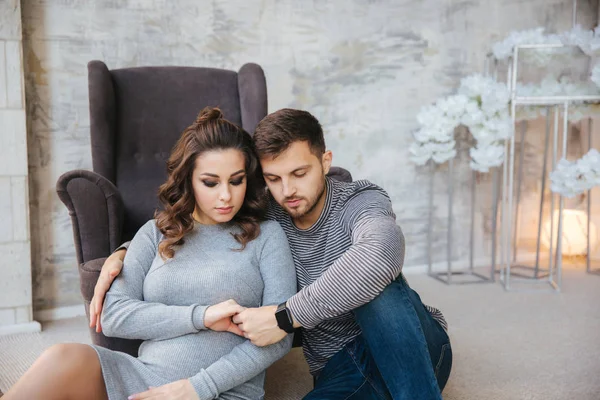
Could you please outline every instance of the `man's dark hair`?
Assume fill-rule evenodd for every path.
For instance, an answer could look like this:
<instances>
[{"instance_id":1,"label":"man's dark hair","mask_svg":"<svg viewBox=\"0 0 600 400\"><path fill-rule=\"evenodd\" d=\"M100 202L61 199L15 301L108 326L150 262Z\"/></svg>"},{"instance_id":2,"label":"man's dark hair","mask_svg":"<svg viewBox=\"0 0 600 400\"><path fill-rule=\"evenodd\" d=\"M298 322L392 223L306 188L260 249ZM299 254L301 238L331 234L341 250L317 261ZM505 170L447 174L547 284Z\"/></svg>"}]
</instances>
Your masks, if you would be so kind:
<instances>
[{"instance_id":1,"label":"man's dark hair","mask_svg":"<svg viewBox=\"0 0 600 400\"><path fill-rule=\"evenodd\" d=\"M308 112L300 110L285 108L270 114L260 121L256 128L253 138L256 150L260 158L266 157L277 157L287 149L293 142L302 141L308 142L311 152L320 158L326 149L322 127L317 119Z\"/></svg>"}]
</instances>

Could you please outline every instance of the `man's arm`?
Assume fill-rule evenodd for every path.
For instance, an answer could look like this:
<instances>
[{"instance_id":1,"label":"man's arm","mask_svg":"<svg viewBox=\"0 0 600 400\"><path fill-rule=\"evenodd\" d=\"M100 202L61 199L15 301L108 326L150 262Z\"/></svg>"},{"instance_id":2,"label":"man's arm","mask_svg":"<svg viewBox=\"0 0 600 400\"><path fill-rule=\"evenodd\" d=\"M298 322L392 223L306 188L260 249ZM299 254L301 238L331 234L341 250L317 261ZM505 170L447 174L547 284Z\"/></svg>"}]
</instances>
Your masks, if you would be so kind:
<instances>
[{"instance_id":1,"label":"man's arm","mask_svg":"<svg viewBox=\"0 0 600 400\"><path fill-rule=\"evenodd\" d=\"M352 245L328 269L323 275L288 300L287 304L294 318L296 327L301 326L308 329L316 327L319 323L355 309L369 302L379 294L400 274L404 259L404 237L400 228L396 223L390 200L381 192L373 190L361 193L349 201L342 217L344 224L349 230L352 236Z\"/></svg>"}]
</instances>

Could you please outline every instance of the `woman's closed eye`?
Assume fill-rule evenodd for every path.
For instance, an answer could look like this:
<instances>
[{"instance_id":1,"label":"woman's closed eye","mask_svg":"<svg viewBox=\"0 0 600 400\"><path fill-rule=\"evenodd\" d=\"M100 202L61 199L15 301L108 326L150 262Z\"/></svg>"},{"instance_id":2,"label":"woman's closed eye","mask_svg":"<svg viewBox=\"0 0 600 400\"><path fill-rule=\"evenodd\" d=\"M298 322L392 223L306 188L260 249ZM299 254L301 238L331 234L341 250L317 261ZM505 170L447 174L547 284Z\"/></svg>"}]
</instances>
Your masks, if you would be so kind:
<instances>
[{"instance_id":1,"label":"woman's closed eye","mask_svg":"<svg viewBox=\"0 0 600 400\"><path fill-rule=\"evenodd\" d=\"M210 188L216 187L217 186L219 182L206 180L204 180L202 181L204 185ZM245 177L241 177L243 178L238 178L234 180L230 181L230 184L234 186L236 186L241 185L244 181Z\"/></svg>"},{"instance_id":2,"label":"woman's closed eye","mask_svg":"<svg viewBox=\"0 0 600 400\"><path fill-rule=\"evenodd\" d=\"M240 178L230 181L231 184L235 186L241 185L243 183L244 179L244 177L243 177L241 178Z\"/></svg>"},{"instance_id":3,"label":"woman's closed eye","mask_svg":"<svg viewBox=\"0 0 600 400\"><path fill-rule=\"evenodd\" d=\"M215 187L218 183L219 182L204 180L202 181L204 185L210 188Z\"/></svg>"}]
</instances>

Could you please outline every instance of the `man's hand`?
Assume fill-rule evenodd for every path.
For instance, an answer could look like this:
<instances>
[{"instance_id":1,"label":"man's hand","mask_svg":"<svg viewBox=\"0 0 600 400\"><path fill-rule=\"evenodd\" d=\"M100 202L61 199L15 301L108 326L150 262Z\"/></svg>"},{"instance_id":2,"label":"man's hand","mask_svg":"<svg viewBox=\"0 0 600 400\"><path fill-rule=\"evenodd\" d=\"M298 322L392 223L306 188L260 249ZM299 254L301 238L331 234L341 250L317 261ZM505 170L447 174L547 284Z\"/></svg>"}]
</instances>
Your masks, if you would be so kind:
<instances>
[{"instance_id":1,"label":"man's hand","mask_svg":"<svg viewBox=\"0 0 600 400\"><path fill-rule=\"evenodd\" d=\"M191 383L187 378L182 380L176 381L165 385L154 388L150 388L148 391L132 395L127 398L130 400L140 400L144 399L161 400L199 400L199 397Z\"/></svg>"},{"instance_id":2,"label":"man's hand","mask_svg":"<svg viewBox=\"0 0 600 400\"><path fill-rule=\"evenodd\" d=\"M91 301L89 310L90 314L90 327L96 327L96 332L101 332L102 330L100 320L105 296L116 276L120 275L123 265L123 260L125 256L126 250L124 249L116 252L109 256L103 265L97 282L94 289L94 295Z\"/></svg>"},{"instance_id":3,"label":"man's hand","mask_svg":"<svg viewBox=\"0 0 600 400\"><path fill-rule=\"evenodd\" d=\"M219 331L230 332L240 336L244 336L244 334L232 320L232 317L244 311L245 309L232 299L220 303L209 307L205 310L204 323L205 327L214 331Z\"/></svg>"},{"instance_id":4,"label":"man's hand","mask_svg":"<svg viewBox=\"0 0 600 400\"><path fill-rule=\"evenodd\" d=\"M233 322L238 324L239 329L244 332L244 336L249 339L254 345L262 347L277 343L287 336L286 332L279 328L275 316L277 306L266 306L258 308L249 308L237 315L233 317Z\"/></svg>"}]
</instances>

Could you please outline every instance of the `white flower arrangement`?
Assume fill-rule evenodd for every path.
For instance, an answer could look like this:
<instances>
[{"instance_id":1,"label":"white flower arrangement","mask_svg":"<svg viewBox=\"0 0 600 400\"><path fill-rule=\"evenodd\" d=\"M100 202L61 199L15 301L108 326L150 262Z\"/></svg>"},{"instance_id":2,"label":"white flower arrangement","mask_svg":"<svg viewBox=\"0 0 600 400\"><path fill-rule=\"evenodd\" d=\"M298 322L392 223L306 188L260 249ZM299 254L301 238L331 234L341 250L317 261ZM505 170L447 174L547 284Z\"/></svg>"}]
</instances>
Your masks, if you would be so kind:
<instances>
[{"instance_id":1,"label":"white flower arrangement","mask_svg":"<svg viewBox=\"0 0 600 400\"><path fill-rule=\"evenodd\" d=\"M599 87L581 82L574 83L563 77L557 80L551 76L547 76L538 84L519 84L517 88L517 95L525 97L552 96L589 95L600 95ZM574 123L585 117L596 115L600 112L600 108L594 104L583 104L575 102L571 102L569 109L569 120ZM517 107L517 120L531 120L546 115L546 107L532 106ZM600 68L597 72L600 81Z\"/></svg>"},{"instance_id":2,"label":"white flower arrangement","mask_svg":"<svg viewBox=\"0 0 600 400\"><path fill-rule=\"evenodd\" d=\"M541 27L529 30L512 32L503 41L496 43L493 47L492 51L495 57L499 60L505 60L511 56L515 46L527 44L562 44L566 46L577 46L588 56L596 54L600 48L600 25L593 30L584 29L580 25L576 25L572 30L557 34L544 34L545 29ZM540 57L545 58L545 54L539 54Z\"/></svg>"},{"instance_id":3,"label":"white flower arrangement","mask_svg":"<svg viewBox=\"0 0 600 400\"><path fill-rule=\"evenodd\" d=\"M571 162L563 158L558 163L555 170L550 175L552 191L566 197L573 197L586 191L595 186L600 184L600 154L596 149L591 149L588 153L578 160Z\"/></svg>"},{"instance_id":4,"label":"white flower arrangement","mask_svg":"<svg viewBox=\"0 0 600 400\"><path fill-rule=\"evenodd\" d=\"M417 117L420 127L414 134L415 141L410 147L411 158L417 165L423 165L431 159L437 163L443 163L455 157L457 153L454 133L456 128L462 125L467 127L476 141L476 145L470 149L471 160L470 165L472 169L482 172L487 172L489 168L501 165L504 157L504 141L512 136L513 130L512 122L508 113L509 92L505 85L494 80L480 75L473 75L462 79L457 94L440 99L434 104L422 108Z\"/></svg>"},{"instance_id":5,"label":"white flower arrangement","mask_svg":"<svg viewBox=\"0 0 600 400\"><path fill-rule=\"evenodd\" d=\"M504 157L504 142L513 135L514 127L508 112L508 108L510 95L506 86L492 79L477 74L463 78L457 94L440 99L435 104L423 107L417 116L419 127L414 134L415 141L410 147L411 158L417 165L423 165L430 160L441 164L455 157L457 153L454 132L457 127L466 126L477 143L468 150L471 158L470 167L481 172L487 172L489 168L501 165ZM493 53L497 60L507 60L513 53L514 46L528 44L561 44L567 46L578 46L588 57L600 53L600 25L593 30L587 30L577 25L572 30L558 34L544 34L544 28L539 28L511 33L507 38L493 46ZM518 96L535 97L539 96L599 94L600 82L600 63L593 69L591 79L597 86L569 82L566 78L556 79L547 76L540 84L519 84L517 91ZM600 110L596 105L586 104L574 105L569 109L569 120L575 121ZM558 54L554 51L537 51L526 52L525 57L539 65L545 65ZM519 107L517 119L534 119L546 113L544 107Z\"/></svg>"}]
</instances>

